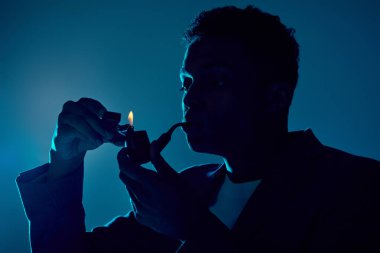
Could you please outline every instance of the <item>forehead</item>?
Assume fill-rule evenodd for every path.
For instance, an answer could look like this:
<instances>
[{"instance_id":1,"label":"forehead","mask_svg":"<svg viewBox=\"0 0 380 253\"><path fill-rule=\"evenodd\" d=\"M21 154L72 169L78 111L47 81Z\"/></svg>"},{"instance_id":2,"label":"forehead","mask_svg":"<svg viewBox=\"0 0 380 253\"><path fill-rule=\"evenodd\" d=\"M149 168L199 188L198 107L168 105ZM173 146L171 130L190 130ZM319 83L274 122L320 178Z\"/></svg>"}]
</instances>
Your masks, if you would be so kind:
<instances>
[{"instance_id":1,"label":"forehead","mask_svg":"<svg viewBox=\"0 0 380 253\"><path fill-rule=\"evenodd\" d=\"M248 68L252 70L253 61L246 46L240 41L232 39L215 37L204 37L206 38L197 39L188 46L183 60L181 72L184 73L193 73L208 67L219 66L223 66L231 68L233 70Z\"/></svg>"}]
</instances>

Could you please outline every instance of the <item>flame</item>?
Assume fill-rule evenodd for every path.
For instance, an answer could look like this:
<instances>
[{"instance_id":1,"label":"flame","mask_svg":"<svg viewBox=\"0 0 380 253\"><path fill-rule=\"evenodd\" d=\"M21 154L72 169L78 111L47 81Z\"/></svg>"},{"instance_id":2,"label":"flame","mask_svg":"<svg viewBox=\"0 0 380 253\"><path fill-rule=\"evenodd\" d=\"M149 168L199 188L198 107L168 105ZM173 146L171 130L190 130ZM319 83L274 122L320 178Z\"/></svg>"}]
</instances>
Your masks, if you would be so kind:
<instances>
[{"instance_id":1,"label":"flame","mask_svg":"<svg viewBox=\"0 0 380 253\"><path fill-rule=\"evenodd\" d=\"M130 111L128 117L128 121L131 126L133 126L133 113L134 112Z\"/></svg>"}]
</instances>

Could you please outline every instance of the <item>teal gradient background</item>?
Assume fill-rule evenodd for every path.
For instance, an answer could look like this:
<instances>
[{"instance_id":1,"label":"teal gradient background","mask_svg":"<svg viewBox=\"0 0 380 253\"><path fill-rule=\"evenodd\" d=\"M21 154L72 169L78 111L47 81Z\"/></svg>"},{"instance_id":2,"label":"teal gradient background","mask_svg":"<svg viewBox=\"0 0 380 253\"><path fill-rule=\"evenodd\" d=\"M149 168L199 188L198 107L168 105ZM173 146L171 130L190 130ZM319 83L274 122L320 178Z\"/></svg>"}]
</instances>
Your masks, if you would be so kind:
<instances>
[{"instance_id":1,"label":"teal gradient background","mask_svg":"<svg viewBox=\"0 0 380 253\"><path fill-rule=\"evenodd\" d=\"M296 130L310 127L324 144L333 146L355 154L380 159L380 107L379 102L380 62L380 1L334 0L285 1L271 0L249 1L189 0L165 1L1 1L0 3L0 173L0 215L2 222L0 229L0 252L27 252L29 247L28 236L28 225L14 180L19 173L47 162L50 142L57 116L64 102L82 97L90 97L100 100L109 110L123 112L123 122L131 109L135 112L135 129L146 129L151 139L156 138L172 124L181 120L179 82L178 73L184 51L181 36L185 28L199 11L213 7L230 4L241 6L253 4L268 12L279 15L286 25L296 28L296 36L301 46L300 78L290 115L290 130ZM118 178L116 159L118 149L109 144L87 154L84 193L84 203L87 213L86 220L88 229L106 223L115 216L123 214L129 210L129 200L125 190ZM164 156L176 168L180 169L194 164L220 160L219 158L189 151L182 133L177 130L171 143L164 152ZM233 119L226 118L226 124L230 124L233 135Z\"/></svg>"}]
</instances>

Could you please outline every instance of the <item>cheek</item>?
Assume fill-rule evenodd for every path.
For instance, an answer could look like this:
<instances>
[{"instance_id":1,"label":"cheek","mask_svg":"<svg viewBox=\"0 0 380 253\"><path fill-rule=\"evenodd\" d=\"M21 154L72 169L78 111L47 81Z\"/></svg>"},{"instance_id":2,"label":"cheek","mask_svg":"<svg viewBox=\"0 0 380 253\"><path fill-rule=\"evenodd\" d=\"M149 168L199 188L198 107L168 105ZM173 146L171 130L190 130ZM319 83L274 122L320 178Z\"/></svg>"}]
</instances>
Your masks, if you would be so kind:
<instances>
[{"instance_id":1,"label":"cheek","mask_svg":"<svg viewBox=\"0 0 380 253\"><path fill-rule=\"evenodd\" d=\"M229 96L224 96L210 97L203 105L203 109L198 113L198 119L202 121L198 126L200 127L187 134L187 139L190 146L194 151L214 153L215 154L221 154L225 148L229 146L231 142L230 138L236 116L235 114L240 110L237 107L238 104Z\"/></svg>"},{"instance_id":2,"label":"cheek","mask_svg":"<svg viewBox=\"0 0 380 253\"><path fill-rule=\"evenodd\" d=\"M220 95L218 100L211 100L207 105L208 110L206 111L204 120L206 124L210 127L210 131L214 134L218 134L219 133L224 134L226 130L230 129L236 117L239 112L239 107L238 109L237 104L231 97L227 96L224 97Z\"/></svg>"}]
</instances>

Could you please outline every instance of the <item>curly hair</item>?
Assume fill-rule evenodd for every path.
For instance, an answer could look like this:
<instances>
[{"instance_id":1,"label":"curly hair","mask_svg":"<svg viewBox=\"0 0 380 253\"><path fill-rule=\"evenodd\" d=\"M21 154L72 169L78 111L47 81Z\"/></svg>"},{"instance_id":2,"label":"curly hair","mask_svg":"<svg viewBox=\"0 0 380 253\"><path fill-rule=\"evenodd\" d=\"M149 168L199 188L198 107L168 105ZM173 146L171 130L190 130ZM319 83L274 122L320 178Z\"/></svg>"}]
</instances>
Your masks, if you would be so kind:
<instances>
[{"instance_id":1,"label":"curly hair","mask_svg":"<svg viewBox=\"0 0 380 253\"><path fill-rule=\"evenodd\" d=\"M282 24L279 17L266 13L255 7L250 5L243 9L232 6L221 7L201 12L190 25L185 32L183 38L188 47L195 39L210 36L230 38L235 38L246 44L253 58L258 65L262 80L266 83L271 83L275 82L286 83L294 90L296 86L298 78L299 46L294 36L295 30Z\"/></svg>"}]
</instances>

